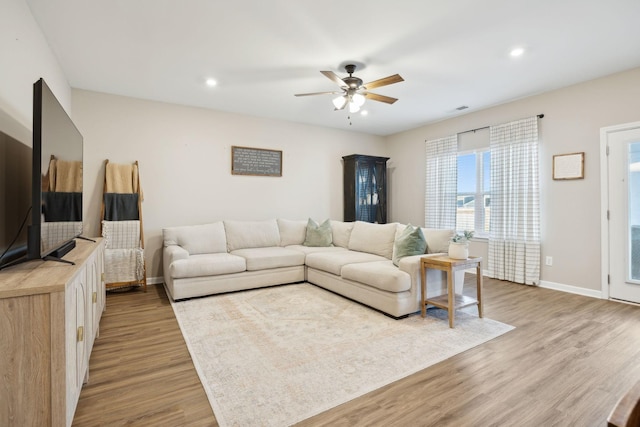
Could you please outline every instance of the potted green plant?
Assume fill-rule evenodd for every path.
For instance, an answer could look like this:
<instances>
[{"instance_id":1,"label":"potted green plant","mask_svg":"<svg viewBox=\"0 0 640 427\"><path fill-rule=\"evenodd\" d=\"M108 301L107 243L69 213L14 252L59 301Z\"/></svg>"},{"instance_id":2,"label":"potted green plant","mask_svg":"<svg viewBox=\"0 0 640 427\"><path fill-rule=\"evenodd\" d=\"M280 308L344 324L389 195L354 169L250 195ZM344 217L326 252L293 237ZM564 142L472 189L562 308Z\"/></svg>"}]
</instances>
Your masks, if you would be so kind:
<instances>
[{"instance_id":1,"label":"potted green plant","mask_svg":"<svg viewBox=\"0 0 640 427\"><path fill-rule=\"evenodd\" d=\"M468 245L469 240L473 237L475 231L469 230L464 230L462 234L456 233L451 239L448 253L450 258L457 259L464 259L468 258L469 254Z\"/></svg>"}]
</instances>

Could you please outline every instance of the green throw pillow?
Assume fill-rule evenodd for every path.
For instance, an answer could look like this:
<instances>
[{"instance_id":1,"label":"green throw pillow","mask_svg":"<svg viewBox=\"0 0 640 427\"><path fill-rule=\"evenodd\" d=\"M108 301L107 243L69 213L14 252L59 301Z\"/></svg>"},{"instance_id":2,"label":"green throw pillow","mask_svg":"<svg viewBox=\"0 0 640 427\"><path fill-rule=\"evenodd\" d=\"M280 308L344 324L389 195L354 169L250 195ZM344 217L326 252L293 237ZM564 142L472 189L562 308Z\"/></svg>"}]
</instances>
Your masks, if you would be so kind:
<instances>
[{"instance_id":1,"label":"green throw pillow","mask_svg":"<svg viewBox=\"0 0 640 427\"><path fill-rule=\"evenodd\" d=\"M400 259L407 256L418 255L424 254L427 247L427 243L422 230L418 227L414 227L409 224L399 236L395 239L393 253L393 264L398 266Z\"/></svg>"},{"instance_id":2,"label":"green throw pillow","mask_svg":"<svg viewBox=\"0 0 640 427\"><path fill-rule=\"evenodd\" d=\"M306 237L303 245L313 247L325 247L332 246L332 231L329 218L320 225L310 218L309 217L306 232Z\"/></svg>"}]
</instances>

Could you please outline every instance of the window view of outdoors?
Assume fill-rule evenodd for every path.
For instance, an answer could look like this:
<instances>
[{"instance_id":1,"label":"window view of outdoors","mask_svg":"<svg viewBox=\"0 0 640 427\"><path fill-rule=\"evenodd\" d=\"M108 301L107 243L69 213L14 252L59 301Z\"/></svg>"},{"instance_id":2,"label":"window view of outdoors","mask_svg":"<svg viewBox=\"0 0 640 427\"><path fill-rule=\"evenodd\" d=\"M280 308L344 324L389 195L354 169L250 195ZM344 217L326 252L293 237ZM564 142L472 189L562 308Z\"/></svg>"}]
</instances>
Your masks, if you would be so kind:
<instances>
[{"instance_id":1,"label":"window view of outdoors","mask_svg":"<svg viewBox=\"0 0 640 427\"><path fill-rule=\"evenodd\" d=\"M472 153L457 155L457 203L456 230L475 230L477 236L486 236L489 232L490 210L490 151L481 151Z\"/></svg>"}]
</instances>

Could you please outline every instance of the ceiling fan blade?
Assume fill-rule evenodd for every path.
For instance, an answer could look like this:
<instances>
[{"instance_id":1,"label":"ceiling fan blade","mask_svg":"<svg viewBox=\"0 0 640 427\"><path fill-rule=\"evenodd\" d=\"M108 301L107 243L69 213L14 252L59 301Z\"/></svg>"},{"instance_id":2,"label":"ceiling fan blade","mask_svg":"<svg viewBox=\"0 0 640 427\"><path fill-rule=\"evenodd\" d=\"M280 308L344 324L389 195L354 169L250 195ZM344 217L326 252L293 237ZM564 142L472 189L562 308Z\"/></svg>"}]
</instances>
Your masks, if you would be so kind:
<instances>
[{"instance_id":1,"label":"ceiling fan blade","mask_svg":"<svg viewBox=\"0 0 640 427\"><path fill-rule=\"evenodd\" d=\"M333 94L342 94L345 92L335 91L330 91L328 92L320 92L310 93L294 94L294 96L310 96L314 95Z\"/></svg>"},{"instance_id":2,"label":"ceiling fan blade","mask_svg":"<svg viewBox=\"0 0 640 427\"><path fill-rule=\"evenodd\" d=\"M395 102L399 99L386 96L368 92L361 95L365 96L368 100L369 99L386 103L391 104L395 103Z\"/></svg>"},{"instance_id":3,"label":"ceiling fan blade","mask_svg":"<svg viewBox=\"0 0 640 427\"><path fill-rule=\"evenodd\" d=\"M348 87L342 79L332 71L319 71L328 78L333 81L341 87L346 88Z\"/></svg>"},{"instance_id":4,"label":"ceiling fan blade","mask_svg":"<svg viewBox=\"0 0 640 427\"><path fill-rule=\"evenodd\" d=\"M404 81L404 79L400 75L397 74L390 76L370 82L363 85L367 90L379 87L396 83Z\"/></svg>"}]
</instances>

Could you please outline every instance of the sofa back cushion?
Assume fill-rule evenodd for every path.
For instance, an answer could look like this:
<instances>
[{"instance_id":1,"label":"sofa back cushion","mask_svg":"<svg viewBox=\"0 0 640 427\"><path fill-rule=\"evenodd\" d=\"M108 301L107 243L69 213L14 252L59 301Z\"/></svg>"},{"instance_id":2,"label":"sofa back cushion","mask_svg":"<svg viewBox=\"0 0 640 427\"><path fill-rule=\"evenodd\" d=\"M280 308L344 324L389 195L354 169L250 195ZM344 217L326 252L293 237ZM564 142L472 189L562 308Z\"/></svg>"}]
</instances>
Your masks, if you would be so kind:
<instances>
[{"instance_id":1,"label":"sofa back cushion","mask_svg":"<svg viewBox=\"0 0 640 427\"><path fill-rule=\"evenodd\" d=\"M451 229L443 229L425 228L421 228L427 243L427 253L439 253L443 252L447 254L449 245L451 238L455 235L455 230Z\"/></svg>"},{"instance_id":2,"label":"sofa back cushion","mask_svg":"<svg viewBox=\"0 0 640 427\"><path fill-rule=\"evenodd\" d=\"M305 240L306 233L307 221L303 220L297 220L277 219L277 222L280 235L280 246L298 245L302 245Z\"/></svg>"},{"instance_id":3,"label":"sofa back cushion","mask_svg":"<svg viewBox=\"0 0 640 427\"><path fill-rule=\"evenodd\" d=\"M172 227L163 229L164 246L178 245L188 251L190 255L216 253L222 253L227 252L227 243L224 224L220 221L215 223L199 225Z\"/></svg>"},{"instance_id":4,"label":"sofa back cushion","mask_svg":"<svg viewBox=\"0 0 640 427\"><path fill-rule=\"evenodd\" d=\"M263 221L243 221L225 220L224 225L226 233L227 243L227 247L230 252L238 249L280 246L281 241L277 221L274 219Z\"/></svg>"},{"instance_id":5,"label":"sofa back cushion","mask_svg":"<svg viewBox=\"0 0 640 427\"><path fill-rule=\"evenodd\" d=\"M340 246L338 247L348 248L350 236L355 222L345 222L341 221L331 220L332 238L334 246Z\"/></svg>"},{"instance_id":6,"label":"sofa back cushion","mask_svg":"<svg viewBox=\"0 0 640 427\"><path fill-rule=\"evenodd\" d=\"M356 221L350 234L348 249L363 252L379 255L391 260L397 226L396 223L386 224L378 224Z\"/></svg>"}]
</instances>

